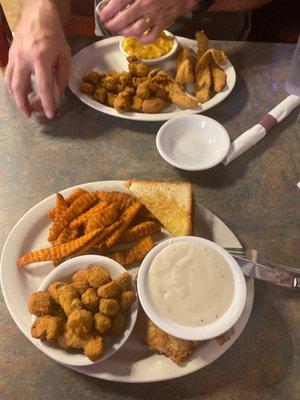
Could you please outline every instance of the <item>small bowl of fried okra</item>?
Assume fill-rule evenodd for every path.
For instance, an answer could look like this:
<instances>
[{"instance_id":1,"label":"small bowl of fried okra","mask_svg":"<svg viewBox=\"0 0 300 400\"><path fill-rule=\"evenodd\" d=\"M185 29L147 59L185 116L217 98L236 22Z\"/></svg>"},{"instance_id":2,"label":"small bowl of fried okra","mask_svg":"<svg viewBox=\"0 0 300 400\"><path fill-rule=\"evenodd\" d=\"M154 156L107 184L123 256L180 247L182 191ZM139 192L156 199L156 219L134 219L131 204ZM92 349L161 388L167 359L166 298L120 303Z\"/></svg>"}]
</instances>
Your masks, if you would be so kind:
<instances>
[{"instance_id":1,"label":"small bowl of fried okra","mask_svg":"<svg viewBox=\"0 0 300 400\"><path fill-rule=\"evenodd\" d=\"M117 262L109 258L98 255L84 255L67 260L54 269L43 281L37 292L32 293L28 302L28 310L32 317L31 336L39 341L38 346L51 358L63 364L77 366L85 366L100 362L112 356L128 339L135 325L138 309L138 303L135 286L132 280L132 276Z\"/></svg>"}]
</instances>

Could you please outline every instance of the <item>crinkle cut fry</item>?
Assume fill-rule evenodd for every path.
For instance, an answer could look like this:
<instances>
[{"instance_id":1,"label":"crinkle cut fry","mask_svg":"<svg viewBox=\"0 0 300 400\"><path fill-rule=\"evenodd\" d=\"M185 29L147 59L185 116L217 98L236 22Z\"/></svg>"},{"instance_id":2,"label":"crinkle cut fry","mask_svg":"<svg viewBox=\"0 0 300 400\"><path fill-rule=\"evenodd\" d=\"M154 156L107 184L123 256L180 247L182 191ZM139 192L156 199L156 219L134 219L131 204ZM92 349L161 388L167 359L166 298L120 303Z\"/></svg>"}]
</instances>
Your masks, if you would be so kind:
<instances>
[{"instance_id":1,"label":"crinkle cut fry","mask_svg":"<svg viewBox=\"0 0 300 400\"><path fill-rule=\"evenodd\" d=\"M73 229L74 229L80 226L86 222L92 215L104 209L109 206L109 203L105 201L101 201L94 206L84 213L80 215L70 223L70 228Z\"/></svg>"},{"instance_id":2,"label":"crinkle cut fry","mask_svg":"<svg viewBox=\"0 0 300 400\"><path fill-rule=\"evenodd\" d=\"M115 191L110 192L102 191L97 191L97 194L100 201L106 201L109 203L119 203L121 204L120 209L123 211L136 201L135 197L132 195L127 193Z\"/></svg>"},{"instance_id":3,"label":"crinkle cut fry","mask_svg":"<svg viewBox=\"0 0 300 400\"><path fill-rule=\"evenodd\" d=\"M70 227L66 227L61 233L55 241L53 242L52 243L53 246L56 245L70 241L79 237L80 231L79 233L79 229L70 229Z\"/></svg>"},{"instance_id":4,"label":"crinkle cut fry","mask_svg":"<svg viewBox=\"0 0 300 400\"><path fill-rule=\"evenodd\" d=\"M21 257L18 261L18 266L22 267L26 265L34 262L55 260L67 257L78 250L87 243L95 237L102 229L98 229L85 235L71 241L50 247L42 249L32 252L28 253Z\"/></svg>"},{"instance_id":5,"label":"crinkle cut fry","mask_svg":"<svg viewBox=\"0 0 300 400\"><path fill-rule=\"evenodd\" d=\"M69 205L71 204L77 199L84 194L85 194L89 192L84 189L80 188L77 189L76 189L69 195L65 198L65 199Z\"/></svg>"},{"instance_id":6,"label":"crinkle cut fry","mask_svg":"<svg viewBox=\"0 0 300 400\"><path fill-rule=\"evenodd\" d=\"M60 193L56 193L56 203L55 207L51 209L48 213L48 215L49 219L53 220L60 215L64 211L69 207L69 205L65 199Z\"/></svg>"},{"instance_id":7,"label":"crinkle cut fry","mask_svg":"<svg viewBox=\"0 0 300 400\"><path fill-rule=\"evenodd\" d=\"M143 259L154 246L153 240L152 240L151 236L147 236L147 237L140 240L137 244L130 248L123 251L119 251L113 252L108 254L108 256L124 266L128 266L136 262L143 260Z\"/></svg>"},{"instance_id":8,"label":"crinkle cut fry","mask_svg":"<svg viewBox=\"0 0 300 400\"><path fill-rule=\"evenodd\" d=\"M105 252L108 248L110 248L115 245L118 241L120 237L127 228L137 214L140 209L141 209L142 205L142 203L138 201L137 201L127 208L122 215L120 220L121 222L121 226L111 235L102 243L100 243L99 247L101 251L101 252Z\"/></svg>"},{"instance_id":9,"label":"crinkle cut fry","mask_svg":"<svg viewBox=\"0 0 300 400\"><path fill-rule=\"evenodd\" d=\"M145 221L126 230L122 236L121 237L118 243L123 244L136 241L159 231L160 231L160 225L154 221Z\"/></svg>"},{"instance_id":10,"label":"crinkle cut fry","mask_svg":"<svg viewBox=\"0 0 300 400\"><path fill-rule=\"evenodd\" d=\"M48 237L48 241L52 242L52 241L56 240L59 235L64 229L65 227L69 225L71 221L91 207L96 203L98 199L96 193L91 192L83 195L76 199L67 210L62 213L61 217L55 220L50 228Z\"/></svg>"},{"instance_id":11,"label":"crinkle cut fry","mask_svg":"<svg viewBox=\"0 0 300 400\"><path fill-rule=\"evenodd\" d=\"M83 254L87 254L91 249L99 244L103 239L110 234L119 227L121 223L120 221L116 221L115 223L108 227L102 230L89 242L78 250L73 256L78 256Z\"/></svg>"},{"instance_id":12,"label":"crinkle cut fry","mask_svg":"<svg viewBox=\"0 0 300 400\"><path fill-rule=\"evenodd\" d=\"M104 228L111 225L118 219L119 215L119 208L117 203L112 203L112 204L105 208L105 209L94 214L89 217L86 223L85 233L87 233L99 228Z\"/></svg>"}]
</instances>

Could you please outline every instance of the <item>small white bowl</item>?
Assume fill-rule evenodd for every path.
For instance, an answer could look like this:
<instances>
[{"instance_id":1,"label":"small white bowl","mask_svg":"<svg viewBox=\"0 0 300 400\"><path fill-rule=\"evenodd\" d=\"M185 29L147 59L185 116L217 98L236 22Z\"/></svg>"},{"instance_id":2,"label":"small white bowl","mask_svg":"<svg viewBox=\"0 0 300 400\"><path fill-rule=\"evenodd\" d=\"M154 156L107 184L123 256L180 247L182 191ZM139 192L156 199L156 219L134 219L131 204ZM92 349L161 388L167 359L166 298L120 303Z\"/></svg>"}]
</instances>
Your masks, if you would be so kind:
<instances>
[{"instance_id":1,"label":"small white bowl","mask_svg":"<svg viewBox=\"0 0 300 400\"><path fill-rule=\"evenodd\" d=\"M201 115L189 115L181 117L173 118L162 125L157 134L156 139L156 145L159 153L167 162L176 167L184 170L193 171L203 170L211 168L220 163L228 153L230 145L230 139L228 134L224 127L216 121L208 117Z\"/></svg>"},{"instance_id":2,"label":"small white bowl","mask_svg":"<svg viewBox=\"0 0 300 400\"><path fill-rule=\"evenodd\" d=\"M138 300L136 299L130 310L130 315L128 315L127 326L124 333L115 339L112 338L108 344L102 357L98 360L94 362L90 360L81 352L70 352L58 346L57 342L53 342L42 341L38 339L39 345L48 356L60 363L75 366L84 366L93 365L101 362L110 357L120 349L130 336L136 322L138 310ZM92 264L96 263L106 267L110 274L113 280L126 271L120 264L110 258L98 255L83 255L65 261L48 274L41 284L37 291L47 290L50 284L57 281L70 282L73 274L82 269L86 269ZM33 322L36 318L34 315Z\"/></svg>"},{"instance_id":3,"label":"small white bowl","mask_svg":"<svg viewBox=\"0 0 300 400\"><path fill-rule=\"evenodd\" d=\"M176 337L187 340L207 340L218 336L229 330L238 320L244 308L246 300L246 283L242 272L239 266L232 256L221 247L215 243L199 237L189 236L182 236L168 239L160 243L151 250L144 259L139 270L137 284L139 299L144 310L150 319L160 328L164 331ZM234 293L232 302L227 311L217 320L213 323L198 327L181 325L170 320L162 314L155 306L151 299L148 287L148 279L150 267L155 256L172 243L194 241L211 248L218 252L223 258L231 269L234 280Z\"/></svg>"},{"instance_id":4,"label":"small white bowl","mask_svg":"<svg viewBox=\"0 0 300 400\"><path fill-rule=\"evenodd\" d=\"M151 65L158 64L164 62L168 59L175 55L176 52L178 48L178 41L176 37L171 32L164 30L164 33L168 36L173 38L173 44L172 48L168 53L163 56L156 58L152 58L148 59L142 58L140 59L145 63ZM127 57L131 55L124 50L123 46L123 42L125 38L123 36L119 43L119 48L122 53L123 54Z\"/></svg>"}]
</instances>

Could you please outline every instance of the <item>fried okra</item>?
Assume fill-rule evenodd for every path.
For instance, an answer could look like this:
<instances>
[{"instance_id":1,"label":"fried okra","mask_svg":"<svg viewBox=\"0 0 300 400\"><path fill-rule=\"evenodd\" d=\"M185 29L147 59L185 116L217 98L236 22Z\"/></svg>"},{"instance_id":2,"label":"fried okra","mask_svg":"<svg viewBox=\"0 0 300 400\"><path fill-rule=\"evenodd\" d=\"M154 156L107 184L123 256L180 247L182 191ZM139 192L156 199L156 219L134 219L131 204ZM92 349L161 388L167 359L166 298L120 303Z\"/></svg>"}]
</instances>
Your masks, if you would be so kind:
<instances>
[{"instance_id":1,"label":"fried okra","mask_svg":"<svg viewBox=\"0 0 300 400\"><path fill-rule=\"evenodd\" d=\"M82 336L90 332L93 326L93 321L94 323L93 317L91 312L84 309L80 310L79 309L74 311L69 315L67 323L69 328L77 335Z\"/></svg>"},{"instance_id":2,"label":"fried okra","mask_svg":"<svg viewBox=\"0 0 300 400\"><path fill-rule=\"evenodd\" d=\"M80 337L82 336L77 335L70 329L65 324L65 329L62 335L60 335L57 339L58 344L62 347L66 349L76 348L77 349L82 349L88 341L90 337L91 336Z\"/></svg>"},{"instance_id":3,"label":"fried okra","mask_svg":"<svg viewBox=\"0 0 300 400\"><path fill-rule=\"evenodd\" d=\"M81 299L83 305L89 310L93 312L95 312L98 310L99 304L99 298L95 289L91 288L89 288L82 294Z\"/></svg>"},{"instance_id":4,"label":"fried okra","mask_svg":"<svg viewBox=\"0 0 300 400\"><path fill-rule=\"evenodd\" d=\"M34 315L39 316L50 314L51 314L55 311L54 303L48 291L41 291L33 293L32 293L29 299L28 306L29 313Z\"/></svg>"},{"instance_id":5,"label":"fried okra","mask_svg":"<svg viewBox=\"0 0 300 400\"><path fill-rule=\"evenodd\" d=\"M98 337L91 338L84 347L84 353L90 360L95 361L102 357L102 356L104 352L104 341L100 336L96 336Z\"/></svg>"},{"instance_id":6,"label":"fried okra","mask_svg":"<svg viewBox=\"0 0 300 400\"><path fill-rule=\"evenodd\" d=\"M143 100L142 109L143 112L146 113L160 113L166 106L166 102L164 99L157 97L153 97Z\"/></svg>"},{"instance_id":7,"label":"fried okra","mask_svg":"<svg viewBox=\"0 0 300 400\"><path fill-rule=\"evenodd\" d=\"M93 100L94 100L100 103L104 104L106 100L107 93L107 89L103 87L98 87L100 88L97 88L93 96Z\"/></svg>"},{"instance_id":8,"label":"fried okra","mask_svg":"<svg viewBox=\"0 0 300 400\"><path fill-rule=\"evenodd\" d=\"M80 91L85 94L89 95L93 95L95 90L95 88L92 84L85 82L83 82L80 87Z\"/></svg>"},{"instance_id":9,"label":"fried okra","mask_svg":"<svg viewBox=\"0 0 300 400\"><path fill-rule=\"evenodd\" d=\"M72 285L67 285L63 287L62 286L59 296L59 302L67 316L68 316L74 311L78 309L82 309L82 304L79 298L75 289Z\"/></svg>"},{"instance_id":10,"label":"fried okra","mask_svg":"<svg viewBox=\"0 0 300 400\"><path fill-rule=\"evenodd\" d=\"M109 92L107 92L107 96L106 101L107 105L113 108L114 106L114 101L117 96L116 94Z\"/></svg>"},{"instance_id":11,"label":"fried okra","mask_svg":"<svg viewBox=\"0 0 300 400\"><path fill-rule=\"evenodd\" d=\"M95 71L90 71L83 76L82 81L82 82L87 83L93 85L97 85L101 79L103 75L102 75Z\"/></svg>"},{"instance_id":12,"label":"fried okra","mask_svg":"<svg viewBox=\"0 0 300 400\"><path fill-rule=\"evenodd\" d=\"M57 317L49 315L45 315L37 318L34 322L31 328L31 334L34 338L43 340L52 341L56 339L62 333L63 327L63 323L61 319Z\"/></svg>"},{"instance_id":13,"label":"fried okra","mask_svg":"<svg viewBox=\"0 0 300 400\"><path fill-rule=\"evenodd\" d=\"M109 272L103 267L95 267L91 269L90 272L88 280L90 286L96 289L97 289L102 285L106 284L111 281L111 278Z\"/></svg>"},{"instance_id":14,"label":"fried okra","mask_svg":"<svg viewBox=\"0 0 300 400\"><path fill-rule=\"evenodd\" d=\"M99 311L105 315L110 316L118 315L120 308L118 301L115 299L102 299L100 300Z\"/></svg>"},{"instance_id":15,"label":"fried okra","mask_svg":"<svg viewBox=\"0 0 300 400\"><path fill-rule=\"evenodd\" d=\"M129 56L127 59L129 63L128 64L128 69L130 73L133 77L145 77L148 75L149 71L149 66L143 62L140 61L137 57L133 56Z\"/></svg>"},{"instance_id":16,"label":"fried okra","mask_svg":"<svg viewBox=\"0 0 300 400\"><path fill-rule=\"evenodd\" d=\"M123 274L118 277L114 280L115 283L118 287L120 291L126 291L131 289L132 287L132 277L129 273L125 272Z\"/></svg>"},{"instance_id":17,"label":"fried okra","mask_svg":"<svg viewBox=\"0 0 300 400\"><path fill-rule=\"evenodd\" d=\"M122 292L120 296L120 307L121 311L125 311L129 309L135 300L136 296L134 292L135 291L124 291L126 292Z\"/></svg>"},{"instance_id":18,"label":"fried okra","mask_svg":"<svg viewBox=\"0 0 300 400\"><path fill-rule=\"evenodd\" d=\"M67 285L66 284L65 282L53 282L48 288L50 295L54 301L58 304L59 304L59 295L62 287Z\"/></svg>"},{"instance_id":19,"label":"fried okra","mask_svg":"<svg viewBox=\"0 0 300 400\"><path fill-rule=\"evenodd\" d=\"M100 298L111 298L115 297L118 293L118 285L113 281L111 282L106 284L99 287L97 293Z\"/></svg>"},{"instance_id":20,"label":"fried okra","mask_svg":"<svg viewBox=\"0 0 300 400\"><path fill-rule=\"evenodd\" d=\"M121 334L123 331L125 327L126 319L124 314L120 313L113 317L112 318L111 327L109 331L109 334L113 336L117 336Z\"/></svg>"},{"instance_id":21,"label":"fried okra","mask_svg":"<svg viewBox=\"0 0 300 400\"><path fill-rule=\"evenodd\" d=\"M79 294L81 294L85 292L90 286L89 281L89 276L91 272L90 270L84 269L82 270L80 270L74 274L72 278L73 284L73 286Z\"/></svg>"},{"instance_id":22,"label":"fried okra","mask_svg":"<svg viewBox=\"0 0 300 400\"><path fill-rule=\"evenodd\" d=\"M133 97L132 110L139 112L142 111L142 107L143 99L138 96L135 96Z\"/></svg>"},{"instance_id":23,"label":"fried okra","mask_svg":"<svg viewBox=\"0 0 300 400\"><path fill-rule=\"evenodd\" d=\"M95 329L101 334L103 334L109 330L111 326L111 320L108 316L101 313L101 312L94 314L94 321Z\"/></svg>"}]
</instances>

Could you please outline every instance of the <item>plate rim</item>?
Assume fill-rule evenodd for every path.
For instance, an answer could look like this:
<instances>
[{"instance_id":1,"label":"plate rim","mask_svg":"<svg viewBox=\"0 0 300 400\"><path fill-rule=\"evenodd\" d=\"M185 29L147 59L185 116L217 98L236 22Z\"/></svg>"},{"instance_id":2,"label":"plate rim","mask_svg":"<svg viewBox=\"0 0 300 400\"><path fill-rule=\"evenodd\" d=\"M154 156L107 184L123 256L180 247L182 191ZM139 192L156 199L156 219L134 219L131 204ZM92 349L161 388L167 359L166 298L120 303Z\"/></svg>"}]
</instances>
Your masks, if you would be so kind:
<instances>
[{"instance_id":1,"label":"plate rim","mask_svg":"<svg viewBox=\"0 0 300 400\"><path fill-rule=\"evenodd\" d=\"M129 120L151 122L160 121L166 121L172 118L177 117L194 114L197 114L205 112L216 106L225 100L232 92L236 84L236 72L234 66L228 58L227 61L227 66L230 70L232 75L232 86L230 86L226 92L222 91L216 94L213 98L206 102L204 108L190 109L183 109L178 111L172 112L149 114L133 112L129 113L119 113L114 109L108 106L95 102L95 105L93 105L92 99L80 92L73 82L74 79L72 73L74 67L74 63L80 55L89 49L98 48L104 46L103 44L118 44L122 37L123 36L114 36L97 41L83 48L72 56L72 60L70 76L68 83L69 88L76 98L91 108L101 113L114 117ZM184 41L196 44L196 40L187 38L180 36L175 36L178 41L179 45ZM223 97L217 103L209 104L210 101L222 93Z\"/></svg>"},{"instance_id":2,"label":"plate rim","mask_svg":"<svg viewBox=\"0 0 300 400\"><path fill-rule=\"evenodd\" d=\"M174 374L174 376L169 378L157 379L158 378L144 380L138 379L128 379L117 376L110 375L109 377L98 377L82 371L85 367L72 366L61 363L51 358L43 351L38 342L33 341L29 334L22 325L9 304L7 295L3 283L3 275L4 271L3 262L8 244L15 231L18 227L27 217L30 214L44 203L52 199L54 200L56 193L53 193L32 206L16 223L11 230L6 239L2 249L0 261L0 283L5 304L13 320L18 328L31 343L52 360L55 362L82 374L93 377L97 379L102 379L108 381L128 383L151 383L175 379L189 375L209 365L222 356L235 342L239 338L246 326L250 317L252 311L254 298L254 283L253 279L249 280L247 284L247 292L250 288L250 295L249 312L244 321L244 325L241 330L240 334L231 342L229 347L224 349L224 351L215 359L204 366L196 366L194 370L183 373ZM128 191L124 185L125 180L104 180L102 181L98 181L83 183L60 190L59 191L60 193L65 194L78 188L97 185L99 183L107 185L119 185L124 188L124 192ZM219 220L228 228L239 244L241 246L240 242L234 233L219 217L203 205L198 203L195 200L195 206L206 210ZM250 286L248 289L248 283Z\"/></svg>"}]
</instances>

